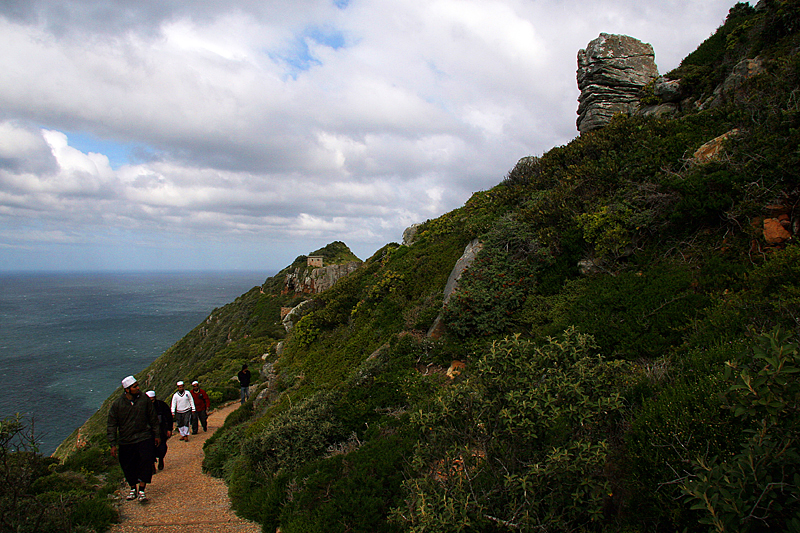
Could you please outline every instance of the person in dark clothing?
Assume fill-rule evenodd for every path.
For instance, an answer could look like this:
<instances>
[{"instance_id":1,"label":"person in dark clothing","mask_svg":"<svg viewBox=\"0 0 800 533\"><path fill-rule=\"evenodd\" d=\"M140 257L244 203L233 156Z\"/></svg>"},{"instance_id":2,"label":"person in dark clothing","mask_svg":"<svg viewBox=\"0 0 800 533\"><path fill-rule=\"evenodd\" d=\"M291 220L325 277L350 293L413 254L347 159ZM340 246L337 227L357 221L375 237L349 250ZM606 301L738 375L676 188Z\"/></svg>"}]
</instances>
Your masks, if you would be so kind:
<instances>
[{"instance_id":1,"label":"person in dark clothing","mask_svg":"<svg viewBox=\"0 0 800 533\"><path fill-rule=\"evenodd\" d=\"M210 400L206 391L199 387L199 381L192 381L192 388L190 391L195 404L196 411L192 413L191 424L192 434L198 434L198 421L202 425L204 432L207 431L208 408L210 407Z\"/></svg>"},{"instance_id":2,"label":"person in dark clothing","mask_svg":"<svg viewBox=\"0 0 800 533\"><path fill-rule=\"evenodd\" d=\"M146 394L151 400L156 411L159 423L159 430L160 444L155 447L155 458L157 461L157 470L163 470L165 456L167 452L167 441L172 435L173 419L170 407L166 403L161 400L157 399L155 391L148 391Z\"/></svg>"},{"instance_id":3,"label":"person in dark clothing","mask_svg":"<svg viewBox=\"0 0 800 533\"><path fill-rule=\"evenodd\" d=\"M154 448L160 445L158 418L153 404L148 397L141 393L137 380L132 375L122 379L123 394L112 403L107 418L107 438L111 446L110 450L112 457L118 458L126 480L131 488L127 500L137 499L141 502L147 501L145 490L147 484L151 482L154 457Z\"/></svg>"},{"instance_id":4,"label":"person in dark clothing","mask_svg":"<svg viewBox=\"0 0 800 533\"><path fill-rule=\"evenodd\" d=\"M240 383L241 391L241 405L249 398L249 390L251 375L247 364L243 364L242 369L238 374L238 379Z\"/></svg>"}]
</instances>

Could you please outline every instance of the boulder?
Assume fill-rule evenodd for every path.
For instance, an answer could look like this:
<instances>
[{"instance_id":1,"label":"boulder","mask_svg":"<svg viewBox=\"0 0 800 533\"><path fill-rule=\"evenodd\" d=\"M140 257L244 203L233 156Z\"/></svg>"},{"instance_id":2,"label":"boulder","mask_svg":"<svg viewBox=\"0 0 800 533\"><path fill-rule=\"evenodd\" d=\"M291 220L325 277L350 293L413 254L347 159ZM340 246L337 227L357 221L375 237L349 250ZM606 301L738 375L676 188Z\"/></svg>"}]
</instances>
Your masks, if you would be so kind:
<instances>
[{"instance_id":1,"label":"boulder","mask_svg":"<svg viewBox=\"0 0 800 533\"><path fill-rule=\"evenodd\" d=\"M631 114L637 109L641 92L644 87L658 78L658 70L654 60L655 55L651 45L625 35L614 35L601 33L599 37L588 44L586 49L579 50L578 57L577 81L581 93L579 99L577 128L582 133L604 126L618 113Z\"/></svg>"},{"instance_id":2,"label":"boulder","mask_svg":"<svg viewBox=\"0 0 800 533\"><path fill-rule=\"evenodd\" d=\"M763 236L767 243L772 244L779 244L791 239L792 235L784 226L778 218L766 218L763 223Z\"/></svg>"},{"instance_id":3,"label":"boulder","mask_svg":"<svg viewBox=\"0 0 800 533\"><path fill-rule=\"evenodd\" d=\"M759 58L745 59L737 63L721 85L715 89L711 97L706 100L701 106L701 108L712 108L720 105L729 99L736 101L740 96L742 84L748 79L765 71L763 61Z\"/></svg>"},{"instance_id":4,"label":"boulder","mask_svg":"<svg viewBox=\"0 0 800 533\"><path fill-rule=\"evenodd\" d=\"M300 319L314 309L315 300L305 300L296 306L283 318L282 323L286 331L289 332Z\"/></svg>"},{"instance_id":5,"label":"boulder","mask_svg":"<svg viewBox=\"0 0 800 533\"><path fill-rule=\"evenodd\" d=\"M691 160L691 163L696 164L703 164L718 159L721 155L726 140L739 134L739 129L736 128L705 143L695 151Z\"/></svg>"},{"instance_id":6,"label":"boulder","mask_svg":"<svg viewBox=\"0 0 800 533\"><path fill-rule=\"evenodd\" d=\"M676 103L682 99L681 80L670 80L660 77L656 79L653 88L653 93L661 102L668 103Z\"/></svg>"}]
</instances>

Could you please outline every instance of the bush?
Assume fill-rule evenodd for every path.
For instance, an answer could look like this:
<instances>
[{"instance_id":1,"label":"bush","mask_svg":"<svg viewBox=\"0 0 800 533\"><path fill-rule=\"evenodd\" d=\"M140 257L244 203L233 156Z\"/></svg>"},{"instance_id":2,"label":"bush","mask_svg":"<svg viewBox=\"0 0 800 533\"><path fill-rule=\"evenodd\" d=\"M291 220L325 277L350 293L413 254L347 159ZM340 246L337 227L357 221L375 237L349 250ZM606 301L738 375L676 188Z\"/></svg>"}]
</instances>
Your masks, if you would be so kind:
<instances>
[{"instance_id":1,"label":"bush","mask_svg":"<svg viewBox=\"0 0 800 533\"><path fill-rule=\"evenodd\" d=\"M90 528L99 531L105 530L117 517L117 511L107 503L104 491L98 491L86 480L86 474L59 468L57 459L41 457L31 428L19 415L0 420L0 477L5 483L0 495L0 531L13 531L19 533L39 533L45 530L49 533L72 532L76 526Z\"/></svg>"},{"instance_id":2,"label":"bush","mask_svg":"<svg viewBox=\"0 0 800 533\"><path fill-rule=\"evenodd\" d=\"M778 329L760 336L752 349L726 365L726 377L730 383L726 396L731 413L740 420L745 428L739 441L739 450L733 457L705 454L696 458L692 475L688 476L682 486L688 505L702 513L700 522L708 525L708 531L800 531L800 476L797 472L800 456L800 348L791 334Z\"/></svg>"},{"instance_id":3,"label":"bush","mask_svg":"<svg viewBox=\"0 0 800 533\"><path fill-rule=\"evenodd\" d=\"M528 225L513 217L507 216L498 220L484 239L483 247L478 256L461 276L458 288L452 295L443 314L444 320L451 331L460 337L489 335L512 330L517 320L515 315L536 283L535 272L550 261L549 254L539 244L538 238Z\"/></svg>"},{"instance_id":4,"label":"bush","mask_svg":"<svg viewBox=\"0 0 800 533\"><path fill-rule=\"evenodd\" d=\"M409 531L420 531L577 530L601 523L614 492L612 481L606 474L618 412L623 405L616 381L625 372L625 362L608 362L596 353L592 338L568 328L560 338L538 345L512 337L493 343L490 350L476 363L476 373L461 383L446 388L431 404L413 417L420 431L420 442L414 454L412 475L404 484L407 493L406 502L393 515Z\"/></svg>"}]
</instances>

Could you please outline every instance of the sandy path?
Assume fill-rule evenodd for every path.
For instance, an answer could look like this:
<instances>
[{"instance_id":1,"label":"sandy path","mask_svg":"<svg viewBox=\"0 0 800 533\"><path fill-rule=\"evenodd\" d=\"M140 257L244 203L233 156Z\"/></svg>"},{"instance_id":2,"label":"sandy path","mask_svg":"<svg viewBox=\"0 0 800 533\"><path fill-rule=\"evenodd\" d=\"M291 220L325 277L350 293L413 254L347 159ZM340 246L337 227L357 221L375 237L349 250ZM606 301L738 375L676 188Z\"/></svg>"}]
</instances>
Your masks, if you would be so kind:
<instances>
[{"instance_id":1,"label":"sandy path","mask_svg":"<svg viewBox=\"0 0 800 533\"><path fill-rule=\"evenodd\" d=\"M237 517L231 509L225 482L202 473L203 444L223 423L228 414L239 407L239 401L210 412L208 420L208 432L203 432L202 427L197 435L189 435L189 442L180 441L177 433L168 442L168 450L165 460L165 468L153 476L152 483L147 486L148 502L141 504L136 501L125 501L128 490L127 485L118 492L121 498L120 515L121 523L110 528L109 533L134 533L138 532L161 533L185 532L187 528L193 526L204 532L231 533L261 533L260 525Z\"/></svg>"}]
</instances>

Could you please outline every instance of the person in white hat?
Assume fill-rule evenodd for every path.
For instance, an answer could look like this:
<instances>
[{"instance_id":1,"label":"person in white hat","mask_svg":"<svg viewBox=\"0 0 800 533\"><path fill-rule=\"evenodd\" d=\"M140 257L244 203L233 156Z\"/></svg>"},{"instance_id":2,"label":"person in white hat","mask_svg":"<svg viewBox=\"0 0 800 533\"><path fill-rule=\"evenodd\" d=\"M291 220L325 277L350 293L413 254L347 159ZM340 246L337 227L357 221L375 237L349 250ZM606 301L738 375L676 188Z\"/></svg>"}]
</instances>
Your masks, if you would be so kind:
<instances>
[{"instance_id":1,"label":"person in white hat","mask_svg":"<svg viewBox=\"0 0 800 533\"><path fill-rule=\"evenodd\" d=\"M206 432L207 428L208 408L210 407L210 400L208 395L204 389L200 388L199 382L195 380L192 383L192 388L190 391L195 405L196 411L192 416L191 425L192 434L198 434L198 422L202 425L203 431Z\"/></svg>"},{"instance_id":2,"label":"person in white hat","mask_svg":"<svg viewBox=\"0 0 800 533\"><path fill-rule=\"evenodd\" d=\"M134 376L128 376L122 380L123 394L112 403L107 418L107 438L111 445L111 455L119 460L126 480L131 488L127 500L137 499L142 503L148 500L145 492L146 484L151 483L154 458L154 447L160 444L159 428L157 414L150 399L141 393L138 382Z\"/></svg>"},{"instance_id":3,"label":"person in white hat","mask_svg":"<svg viewBox=\"0 0 800 533\"><path fill-rule=\"evenodd\" d=\"M155 391L146 391L146 394L152 401L156 411L159 422L160 434L160 445L155 447L155 458L158 464L153 466L159 470L163 470L165 465L165 456L168 450L167 441L172 436L173 420L170 407L164 401L157 399Z\"/></svg>"},{"instance_id":4,"label":"person in white hat","mask_svg":"<svg viewBox=\"0 0 800 533\"><path fill-rule=\"evenodd\" d=\"M185 390L183 381L178 381L176 384L178 388L177 392L173 394L171 404L171 411L176 425L181 436L179 440L188 441L189 437L190 425L192 416L196 409L192 396Z\"/></svg>"}]
</instances>

